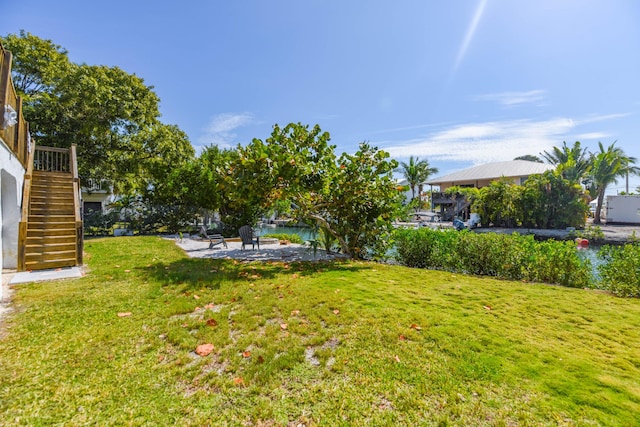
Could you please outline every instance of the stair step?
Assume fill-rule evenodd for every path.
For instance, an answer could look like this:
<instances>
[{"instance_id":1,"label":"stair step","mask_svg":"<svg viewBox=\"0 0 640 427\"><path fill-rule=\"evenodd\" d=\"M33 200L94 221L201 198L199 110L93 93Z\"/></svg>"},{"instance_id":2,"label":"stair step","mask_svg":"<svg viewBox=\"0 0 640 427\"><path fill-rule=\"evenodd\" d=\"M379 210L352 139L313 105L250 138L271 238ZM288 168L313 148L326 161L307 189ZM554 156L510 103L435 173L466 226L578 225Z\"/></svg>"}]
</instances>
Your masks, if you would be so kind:
<instances>
[{"instance_id":1,"label":"stair step","mask_svg":"<svg viewBox=\"0 0 640 427\"><path fill-rule=\"evenodd\" d=\"M74 181L71 175L63 177L55 176L34 176L32 180L32 185L37 185L42 183L51 184L58 185L56 184L68 185L72 185Z\"/></svg>"},{"instance_id":2,"label":"stair step","mask_svg":"<svg viewBox=\"0 0 640 427\"><path fill-rule=\"evenodd\" d=\"M75 259L75 249L71 250L65 250L45 252L26 252L26 262L41 261L57 260L68 259Z\"/></svg>"},{"instance_id":3,"label":"stair step","mask_svg":"<svg viewBox=\"0 0 640 427\"><path fill-rule=\"evenodd\" d=\"M58 243L54 243L34 242L32 238L32 243L27 242L26 249L27 258L31 254L39 253L42 254L46 254L62 252L75 251L76 247L75 241L70 243L66 242Z\"/></svg>"},{"instance_id":4,"label":"stair step","mask_svg":"<svg viewBox=\"0 0 640 427\"><path fill-rule=\"evenodd\" d=\"M71 173L66 173L42 171L34 171L32 176L29 206L30 211L27 226L25 250L25 269L33 270L57 268L77 265L77 240L75 196L74 191L74 181Z\"/></svg>"},{"instance_id":5,"label":"stair step","mask_svg":"<svg viewBox=\"0 0 640 427\"><path fill-rule=\"evenodd\" d=\"M32 238L56 237L72 237L75 239L76 234L76 230L72 227L66 228L52 229L36 228L28 227L27 234L27 239Z\"/></svg>"},{"instance_id":6,"label":"stair step","mask_svg":"<svg viewBox=\"0 0 640 427\"><path fill-rule=\"evenodd\" d=\"M30 214L28 218L29 222L75 222L75 217L73 214L61 215L56 215L52 214L48 215L38 215Z\"/></svg>"},{"instance_id":7,"label":"stair step","mask_svg":"<svg viewBox=\"0 0 640 427\"><path fill-rule=\"evenodd\" d=\"M69 172L59 172L35 170L33 172L33 176L40 176L61 177L72 177L72 174Z\"/></svg>"},{"instance_id":8,"label":"stair step","mask_svg":"<svg viewBox=\"0 0 640 427\"><path fill-rule=\"evenodd\" d=\"M38 207L34 208L33 205L30 210L30 214L36 216L58 215L69 216L74 216L74 212L72 207L61 207L57 208L53 207Z\"/></svg>"},{"instance_id":9,"label":"stair step","mask_svg":"<svg viewBox=\"0 0 640 427\"><path fill-rule=\"evenodd\" d=\"M72 234L59 235L31 236L27 236L27 247L34 245L61 244L76 244L76 237L75 232Z\"/></svg>"},{"instance_id":10,"label":"stair step","mask_svg":"<svg viewBox=\"0 0 640 427\"><path fill-rule=\"evenodd\" d=\"M45 182L46 183L61 183L65 184L70 183L74 183L72 175L64 176L46 176L38 175L33 177L32 184L41 183Z\"/></svg>"},{"instance_id":11,"label":"stair step","mask_svg":"<svg viewBox=\"0 0 640 427\"><path fill-rule=\"evenodd\" d=\"M73 195L73 188L44 187L36 187L32 186L31 191L32 195L40 196L53 195L53 194L57 195L64 194Z\"/></svg>"},{"instance_id":12,"label":"stair step","mask_svg":"<svg viewBox=\"0 0 640 427\"><path fill-rule=\"evenodd\" d=\"M27 227L28 231L35 230L49 231L62 229L75 230L75 222L29 222Z\"/></svg>"},{"instance_id":13,"label":"stair step","mask_svg":"<svg viewBox=\"0 0 640 427\"><path fill-rule=\"evenodd\" d=\"M69 205L73 206L74 202L73 197L57 197L54 196L50 197L31 197L31 203L42 205L54 205L58 206L60 205L64 206Z\"/></svg>"},{"instance_id":14,"label":"stair step","mask_svg":"<svg viewBox=\"0 0 640 427\"><path fill-rule=\"evenodd\" d=\"M45 182L41 183L33 182L31 186L32 191L58 190L59 191L73 191L73 183L53 183Z\"/></svg>"},{"instance_id":15,"label":"stair step","mask_svg":"<svg viewBox=\"0 0 640 427\"><path fill-rule=\"evenodd\" d=\"M71 267L77 265L75 258L69 258L65 259L44 261L29 261L25 262L25 266L27 271L32 270L39 270L52 269L66 267Z\"/></svg>"}]
</instances>

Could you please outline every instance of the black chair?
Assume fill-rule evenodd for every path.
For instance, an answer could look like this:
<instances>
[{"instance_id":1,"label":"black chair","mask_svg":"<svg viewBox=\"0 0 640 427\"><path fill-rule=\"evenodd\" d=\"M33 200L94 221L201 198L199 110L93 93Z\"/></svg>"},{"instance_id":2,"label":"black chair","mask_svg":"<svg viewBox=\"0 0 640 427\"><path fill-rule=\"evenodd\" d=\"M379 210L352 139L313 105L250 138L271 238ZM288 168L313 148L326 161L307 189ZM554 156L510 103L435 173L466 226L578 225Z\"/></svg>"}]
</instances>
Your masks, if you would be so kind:
<instances>
[{"instance_id":1,"label":"black chair","mask_svg":"<svg viewBox=\"0 0 640 427\"><path fill-rule=\"evenodd\" d=\"M257 244L258 249L260 249L259 242L259 236L255 236L252 227L248 225L243 225L238 231L242 241L242 250L244 250L246 245L251 244L254 251Z\"/></svg>"},{"instance_id":2,"label":"black chair","mask_svg":"<svg viewBox=\"0 0 640 427\"><path fill-rule=\"evenodd\" d=\"M204 239L208 239L210 243L209 245L209 249L210 249L219 244L221 244L226 248L228 248L227 244L224 238L221 234L212 234L208 232L208 231L203 224L200 230L200 234Z\"/></svg>"}]
</instances>

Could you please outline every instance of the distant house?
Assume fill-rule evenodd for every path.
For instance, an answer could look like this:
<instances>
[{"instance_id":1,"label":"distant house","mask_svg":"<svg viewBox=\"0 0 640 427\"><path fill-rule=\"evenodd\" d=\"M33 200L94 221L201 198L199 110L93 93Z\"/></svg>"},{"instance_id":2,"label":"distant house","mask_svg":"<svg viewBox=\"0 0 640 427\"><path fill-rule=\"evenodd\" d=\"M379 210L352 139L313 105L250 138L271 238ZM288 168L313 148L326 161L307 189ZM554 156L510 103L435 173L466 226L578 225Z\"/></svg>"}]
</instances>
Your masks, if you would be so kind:
<instances>
[{"instance_id":1,"label":"distant house","mask_svg":"<svg viewBox=\"0 0 640 427\"><path fill-rule=\"evenodd\" d=\"M429 180L425 183L432 186L439 186L440 191L444 191L448 188L453 186L483 188L492 182L503 177L512 180L516 184L520 185L524 183L529 176L542 174L548 170L554 170L554 165L522 160L509 161L492 163L476 166Z\"/></svg>"},{"instance_id":2,"label":"distant house","mask_svg":"<svg viewBox=\"0 0 640 427\"><path fill-rule=\"evenodd\" d=\"M106 213L108 206L113 200L113 194L111 186L109 182L104 180L93 180L89 179L84 182L81 188L83 216L84 214L86 216L96 212Z\"/></svg>"},{"instance_id":3,"label":"distant house","mask_svg":"<svg viewBox=\"0 0 640 427\"><path fill-rule=\"evenodd\" d=\"M406 189L403 194L404 194L404 203L409 203L412 199L412 193L407 179L406 178L402 178L397 180L397 186L400 187L406 187ZM415 191L415 197L418 197L418 189L416 186Z\"/></svg>"},{"instance_id":4,"label":"distant house","mask_svg":"<svg viewBox=\"0 0 640 427\"><path fill-rule=\"evenodd\" d=\"M531 175L539 175L554 169L553 165L522 160L512 160L514 161L497 162L476 166L429 180L425 184L431 186L438 186L441 193L433 193L432 202L432 210L439 210L443 220L451 220L457 216L468 217L469 202L462 199L454 199L444 194L445 190L454 186L474 188L482 188L501 178L512 180L516 185L522 185Z\"/></svg>"}]
</instances>

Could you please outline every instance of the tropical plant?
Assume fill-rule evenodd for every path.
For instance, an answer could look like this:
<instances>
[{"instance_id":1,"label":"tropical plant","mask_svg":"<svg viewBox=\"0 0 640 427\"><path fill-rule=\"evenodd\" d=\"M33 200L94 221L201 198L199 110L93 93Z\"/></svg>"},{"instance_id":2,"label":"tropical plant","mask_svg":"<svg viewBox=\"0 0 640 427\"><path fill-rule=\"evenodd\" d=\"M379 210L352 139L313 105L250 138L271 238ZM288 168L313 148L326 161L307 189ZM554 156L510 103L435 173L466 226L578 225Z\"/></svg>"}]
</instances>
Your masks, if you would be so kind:
<instances>
[{"instance_id":1,"label":"tropical plant","mask_svg":"<svg viewBox=\"0 0 640 427\"><path fill-rule=\"evenodd\" d=\"M513 159L516 160L522 160L535 162L540 163L545 163L540 158L534 155L522 155L524 156L519 156Z\"/></svg>"},{"instance_id":2,"label":"tropical plant","mask_svg":"<svg viewBox=\"0 0 640 427\"><path fill-rule=\"evenodd\" d=\"M615 146L615 142L606 148L599 141L599 151L591 156L591 160L592 166L589 178L593 185L597 202L594 220L594 224L601 224L601 211L606 190L609 185L615 183L618 179L631 173L636 174L640 173L640 168L635 166L636 160L634 157L627 156L621 148Z\"/></svg>"},{"instance_id":3,"label":"tropical plant","mask_svg":"<svg viewBox=\"0 0 640 427\"><path fill-rule=\"evenodd\" d=\"M585 194L581 186L566 179L552 171L548 171L542 174L532 176L522 185L517 185L505 178L493 182L489 185L480 189L461 189L453 188L446 190L461 191L472 203L472 210L480 215L483 226L511 227L546 228L559 229L569 227L582 228L584 224L588 210Z\"/></svg>"},{"instance_id":4,"label":"tropical plant","mask_svg":"<svg viewBox=\"0 0 640 427\"><path fill-rule=\"evenodd\" d=\"M418 190L418 197L420 200L424 182L433 174L438 173L438 169L434 167L430 167L428 159L420 160L419 157L409 156L409 163L401 162L399 170L407 181L412 193L412 201L416 196L416 187Z\"/></svg>"},{"instance_id":5,"label":"tropical plant","mask_svg":"<svg viewBox=\"0 0 640 427\"><path fill-rule=\"evenodd\" d=\"M556 171L564 178L575 183L581 183L588 173L590 166L590 157L589 159L587 148L582 148L580 142L576 141L572 147L568 147L565 141L562 147L555 147L549 152L545 151L540 155L551 164L556 166Z\"/></svg>"}]
</instances>

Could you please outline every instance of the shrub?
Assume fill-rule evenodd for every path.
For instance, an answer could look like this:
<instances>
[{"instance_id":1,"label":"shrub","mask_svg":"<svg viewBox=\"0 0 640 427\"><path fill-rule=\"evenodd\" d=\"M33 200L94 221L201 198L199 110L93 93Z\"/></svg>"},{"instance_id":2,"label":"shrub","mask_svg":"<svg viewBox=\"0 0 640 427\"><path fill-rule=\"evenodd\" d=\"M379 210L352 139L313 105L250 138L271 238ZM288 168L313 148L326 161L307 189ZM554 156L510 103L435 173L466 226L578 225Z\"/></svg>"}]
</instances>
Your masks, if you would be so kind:
<instances>
[{"instance_id":1,"label":"shrub","mask_svg":"<svg viewBox=\"0 0 640 427\"><path fill-rule=\"evenodd\" d=\"M621 297L640 297L640 246L636 244L627 244L621 247L607 246L603 246L597 256L606 262L597 267L600 277L598 285L603 289L608 290L614 294Z\"/></svg>"},{"instance_id":2,"label":"shrub","mask_svg":"<svg viewBox=\"0 0 640 427\"><path fill-rule=\"evenodd\" d=\"M99 210L90 212L84 215L83 221L84 225L84 234L88 236L105 236L113 234L113 227L120 217L117 213L112 211L105 213Z\"/></svg>"},{"instance_id":3,"label":"shrub","mask_svg":"<svg viewBox=\"0 0 640 427\"><path fill-rule=\"evenodd\" d=\"M425 227L417 230L403 229L396 232L396 241L397 245L396 258L401 264L412 267L438 269L469 274L486 275L509 280L523 280L557 284L573 287L591 287L592 278L590 261L580 257L573 242L555 241L536 242L532 236L508 235L493 233L458 232L451 230L432 230Z\"/></svg>"},{"instance_id":4,"label":"shrub","mask_svg":"<svg viewBox=\"0 0 640 427\"><path fill-rule=\"evenodd\" d=\"M303 240L300 235L296 234L278 233L268 233L270 234L266 234L262 237L275 238L279 240L287 240L291 242L292 243L298 244L302 244Z\"/></svg>"}]
</instances>

